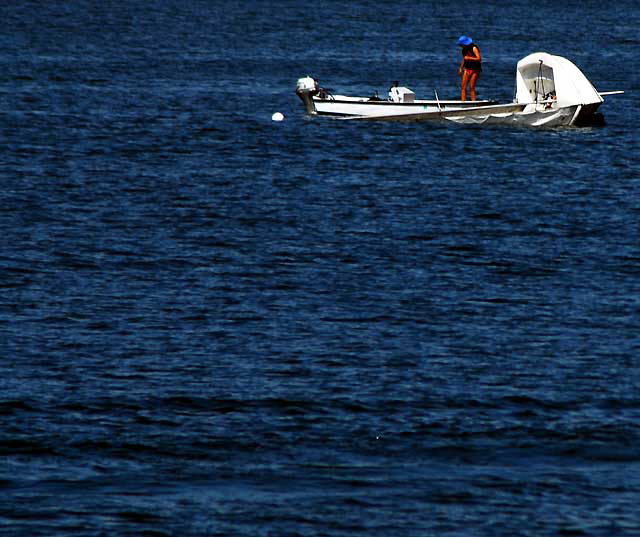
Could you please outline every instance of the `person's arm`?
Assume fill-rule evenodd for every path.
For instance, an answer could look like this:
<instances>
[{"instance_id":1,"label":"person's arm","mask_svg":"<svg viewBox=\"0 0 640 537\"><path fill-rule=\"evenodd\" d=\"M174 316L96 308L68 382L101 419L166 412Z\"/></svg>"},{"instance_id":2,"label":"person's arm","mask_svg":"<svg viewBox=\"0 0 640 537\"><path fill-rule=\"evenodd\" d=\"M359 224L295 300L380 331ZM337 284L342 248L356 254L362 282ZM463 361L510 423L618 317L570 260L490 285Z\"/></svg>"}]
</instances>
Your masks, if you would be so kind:
<instances>
[{"instance_id":1,"label":"person's arm","mask_svg":"<svg viewBox=\"0 0 640 537\"><path fill-rule=\"evenodd\" d=\"M464 58L463 56L459 69L459 75L462 75L464 66Z\"/></svg>"}]
</instances>

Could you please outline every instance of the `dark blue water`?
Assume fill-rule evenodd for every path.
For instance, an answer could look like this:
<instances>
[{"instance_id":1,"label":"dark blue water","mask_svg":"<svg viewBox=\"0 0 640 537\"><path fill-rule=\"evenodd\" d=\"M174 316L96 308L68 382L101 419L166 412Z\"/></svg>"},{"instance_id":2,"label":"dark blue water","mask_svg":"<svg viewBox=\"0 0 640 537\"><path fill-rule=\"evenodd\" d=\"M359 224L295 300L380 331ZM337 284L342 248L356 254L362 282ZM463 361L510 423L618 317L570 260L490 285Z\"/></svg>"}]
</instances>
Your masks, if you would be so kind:
<instances>
[{"instance_id":1,"label":"dark blue water","mask_svg":"<svg viewBox=\"0 0 640 537\"><path fill-rule=\"evenodd\" d=\"M146 535L214 536L633 535L640 534L640 216L638 32L640 9L635 1L502 3L339 2L75 1L3 3L0 9L0 433L0 533L7 536ZM473 36L486 59L478 96L511 100L517 59L539 50L574 60L599 90L626 90L603 104L603 128L547 130L419 124L353 123L306 117L294 93L296 78L309 75L342 93L384 92L395 79L423 96L456 97L459 52L454 42L461 32ZM277 110L286 116L281 123L270 121Z\"/></svg>"}]
</instances>

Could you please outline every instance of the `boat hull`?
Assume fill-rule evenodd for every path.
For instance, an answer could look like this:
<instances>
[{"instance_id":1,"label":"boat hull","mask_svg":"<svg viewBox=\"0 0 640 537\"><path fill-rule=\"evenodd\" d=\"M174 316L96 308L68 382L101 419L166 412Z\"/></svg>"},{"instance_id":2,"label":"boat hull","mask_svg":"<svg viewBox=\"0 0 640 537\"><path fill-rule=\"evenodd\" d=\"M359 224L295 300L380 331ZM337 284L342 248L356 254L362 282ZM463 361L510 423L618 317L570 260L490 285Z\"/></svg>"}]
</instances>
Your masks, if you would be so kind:
<instances>
[{"instance_id":1,"label":"boat hull","mask_svg":"<svg viewBox=\"0 0 640 537\"><path fill-rule=\"evenodd\" d=\"M346 118L347 119L372 121L377 120L414 122L419 121L447 121L462 124L471 124L516 125L536 127L589 126L596 124L601 120L596 113L597 105L578 105L565 107L534 105L522 103L509 103L507 104L496 104L458 110L448 110L430 111L401 114L382 114L375 116L362 116Z\"/></svg>"},{"instance_id":2,"label":"boat hull","mask_svg":"<svg viewBox=\"0 0 640 537\"><path fill-rule=\"evenodd\" d=\"M312 97L313 109L310 113L323 116L351 117L356 116L379 116L402 115L430 112L438 112L444 110L464 110L490 104L494 101L464 101L442 100L416 100L410 103L401 103L385 100L370 100L366 98L340 96L336 95L329 98Z\"/></svg>"}]
</instances>

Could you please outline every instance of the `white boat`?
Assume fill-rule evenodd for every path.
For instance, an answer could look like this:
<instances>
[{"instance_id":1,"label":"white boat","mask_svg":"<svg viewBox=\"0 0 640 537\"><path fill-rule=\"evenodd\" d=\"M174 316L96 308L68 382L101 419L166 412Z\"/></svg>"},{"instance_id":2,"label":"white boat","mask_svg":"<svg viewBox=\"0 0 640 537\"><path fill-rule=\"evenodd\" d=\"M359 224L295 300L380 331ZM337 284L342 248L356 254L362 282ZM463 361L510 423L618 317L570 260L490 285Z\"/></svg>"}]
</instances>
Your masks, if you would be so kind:
<instances>
[{"instance_id":1,"label":"white boat","mask_svg":"<svg viewBox=\"0 0 640 537\"><path fill-rule=\"evenodd\" d=\"M334 94L320 86L314 78L308 76L297 80L296 93L304 104L307 112L312 115L333 116L343 118L400 115L447 110L457 110L471 108L496 103L488 100L478 101L440 100L435 92L435 99L416 99L413 91L394 82L389 91L387 100L380 98L376 92L370 97L358 97Z\"/></svg>"},{"instance_id":2,"label":"white boat","mask_svg":"<svg viewBox=\"0 0 640 537\"><path fill-rule=\"evenodd\" d=\"M515 98L513 102L501 103L494 101L445 101L437 100L421 101L415 100L413 92L403 87L392 87L387 101L371 101L372 98L333 96L320 88L315 80L309 77L298 80L296 92L310 114L340 116L345 119L411 121L442 120L468 124L509 124L552 127L563 126L586 126L603 123L602 115L597 112L606 95L620 94L624 91L598 92L578 67L565 58L538 51L517 62Z\"/></svg>"}]
</instances>

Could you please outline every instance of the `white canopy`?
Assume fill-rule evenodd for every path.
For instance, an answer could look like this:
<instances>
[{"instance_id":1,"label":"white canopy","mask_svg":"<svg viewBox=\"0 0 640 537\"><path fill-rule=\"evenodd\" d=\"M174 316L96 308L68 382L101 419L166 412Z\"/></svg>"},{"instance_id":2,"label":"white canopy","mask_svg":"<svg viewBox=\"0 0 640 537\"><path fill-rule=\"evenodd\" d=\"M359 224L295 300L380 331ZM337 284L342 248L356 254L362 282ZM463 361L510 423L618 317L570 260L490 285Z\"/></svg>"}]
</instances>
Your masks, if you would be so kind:
<instances>
[{"instance_id":1,"label":"white canopy","mask_svg":"<svg viewBox=\"0 0 640 537\"><path fill-rule=\"evenodd\" d=\"M562 107L600 103L604 100L581 71L570 61L562 57L542 52L538 52L529 55L519 61L517 65L516 82L516 103L533 103L557 98L557 106Z\"/></svg>"}]
</instances>

